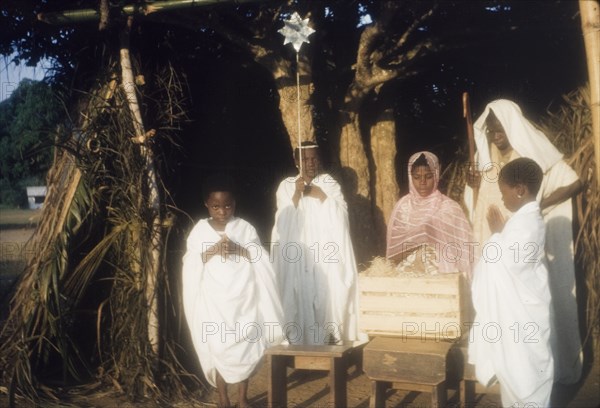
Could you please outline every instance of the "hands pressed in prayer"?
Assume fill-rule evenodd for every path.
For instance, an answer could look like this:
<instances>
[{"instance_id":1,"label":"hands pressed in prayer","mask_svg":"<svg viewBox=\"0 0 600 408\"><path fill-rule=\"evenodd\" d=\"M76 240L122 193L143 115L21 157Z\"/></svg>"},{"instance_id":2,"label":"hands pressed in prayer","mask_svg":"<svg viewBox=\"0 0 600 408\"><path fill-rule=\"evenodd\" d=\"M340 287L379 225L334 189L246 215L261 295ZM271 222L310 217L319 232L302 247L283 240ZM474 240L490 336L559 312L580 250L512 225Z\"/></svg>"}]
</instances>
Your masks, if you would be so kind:
<instances>
[{"instance_id":1,"label":"hands pressed in prayer","mask_svg":"<svg viewBox=\"0 0 600 408\"><path fill-rule=\"evenodd\" d=\"M208 262L213 256L218 254L222 257L226 257L229 255L234 255L241 256L249 260L249 255L246 249L242 247L237 243L230 240L226 235L222 235L224 236L216 243L208 248L202 255L204 263Z\"/></svg>"},{"instance_id":2,"label":"hands pressed in prayer","mask_svg":"<svg viewBox=\"0 0 600 408\"><path fill-rule=\"evenodd\" d=\"M226 255L235 253L235 248L237 244L229 239L227 235L223 235L223 236L219 242L217 243L217 247L219 251L222 255Z\"/></svg>"},{"instance_id":3,"label":"hands pressed in prayer","mask_svg":"<svg viewBox=\"0 0 600 408\"><path fill-rule=\"evenodd\" d=\"M224 257L231 255L241 256L249 260L249 255L246 249L235 242L231 240L225 235L224 235L217 245L220 253Z\"/></svg>"},{"instance_id":4,"label":"hands pressed in prayer","mask_svg":"<svg viewBox=\"0 0 600 408\"><path fill-rule=\"evenodd\" d=\"M501 232L504 226L506 221L499 208L495 205L491 205L488 210L487 219L490 229L492 233L497 233Z\"/></svg>"}]
</instances>

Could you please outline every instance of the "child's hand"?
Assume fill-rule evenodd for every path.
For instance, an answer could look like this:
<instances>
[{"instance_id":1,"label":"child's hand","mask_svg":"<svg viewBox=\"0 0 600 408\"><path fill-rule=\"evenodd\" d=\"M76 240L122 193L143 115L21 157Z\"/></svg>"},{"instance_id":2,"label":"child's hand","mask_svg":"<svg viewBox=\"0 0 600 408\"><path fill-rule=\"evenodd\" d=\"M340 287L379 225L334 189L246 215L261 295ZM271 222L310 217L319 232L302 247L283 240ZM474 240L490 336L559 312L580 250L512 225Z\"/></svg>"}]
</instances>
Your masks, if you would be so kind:
<instances>
[{"instance_id":1,"label":"child's hand","mask_svg":"<svg viewBox=\"0 0 600 408\"><path fill-rule=\"evenodd\" d=\"M324 201L327 197L327 196L319 186L313 185L308 185L310 186L306 186L304 193L305 196L316 198L322 201Z\"/></svg>"},{"instance_id":2,"label":"child's hand","mask_svg":"<svg viewBox=\"0 0 600 408\"><path fill-rule=\"evenodd\" d=\"M232 241L226 236L224 236L219 243L219 249L222 256L232 255L236 255L241 256L247 258L249 257L247 252L245 248L241 247L237 242Z\"/></svg>"},{"instance_id":3,"label":"child's hand","mask_svg":"<svg viewBox=\"0 0 600 408\"><path fill-rule=\"evenodd\" d=\"M227 255L232 253L235 243L229 239L225 234L217 244L217 248L220 254L223 256Z\"/></svg>"},{"instance_id":4,"label":"child's hand","mask_svg":"<svg viewBox=\"0 0 600 408\"><path fill-rule=\"evenodd\" d=\"M492 233L497 233L501 232L504 226L506 221L503 216L499 209L496 205L491 205L488 210L487 219L490 229Z\"/></svg>"},{"instance_id":5,"label":"child's hand","mask_svg":"<svg viewBox=\"0 0 600 408\"><path fill-rule=\"evenodd\" d=\"M470 169L467 173L467 184L472 188L479 188L481 183L481 173L476 170Z\"/></svg>"},{"instance_id":6,"label":"child's hand","mask_svg":"<svg viewBox=\"0 0 600 408\"><path fill-rule=\"evenodd\" d=\"M296 181L295 184L295 192L296 194L300 194L303 193L306 187L306 184L304 178L300 176Z\"/></svg>"},{"instance_id":7,"label":"child's hand","mask_svg":"<svg viewBox=\"0 0 600 408\"><path fill-rule=\"evenodd\" d=\"M229 253L230 249L229 249L231 241L229 239L226 235L223 235L219 241L209 247L206 251L202 253L202 259L204 263L208 262L213 256L218 255L222 257L226 257Z\"/></svg>"},{"instance_id":8,"label":"child's hand","mask_svg":"<svg viewBox=\"0 0 600 408\"><path fill-rule=\"evenodd\" d=\"M227 240L225 241L223 249L225 254L234 254L239 253L240 249L240 247L238 243L232 241L227 238Z\"/></svg>"},{"instance_id":9,"label":"child's hand","mask_svg":"<svg viewBox=\"0 0 600 408\"><path fill-rule=\"evenodd\" d=\"M295 190L292 199L294 206L297 207L300 199L302 196L306 187L306 184L302 176L299 176L295 182Z\"/></svg>"}]
</instances>

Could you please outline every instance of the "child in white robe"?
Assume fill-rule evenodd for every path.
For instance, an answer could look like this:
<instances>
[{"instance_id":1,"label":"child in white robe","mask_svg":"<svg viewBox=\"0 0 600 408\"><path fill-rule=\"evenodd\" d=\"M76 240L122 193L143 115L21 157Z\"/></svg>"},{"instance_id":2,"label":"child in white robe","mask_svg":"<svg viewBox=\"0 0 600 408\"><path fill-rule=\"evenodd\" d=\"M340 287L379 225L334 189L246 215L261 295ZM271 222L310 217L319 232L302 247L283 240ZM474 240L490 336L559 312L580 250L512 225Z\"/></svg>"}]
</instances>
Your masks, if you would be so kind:
<instances>
[{"instance_id":1,"label":"child in white robe","mask_svg":"<svg viewBox=\"0 0 600 408\"><path fill-rule=\"evenodd\" d=\"M280 343L282 339L281 328L283 314L274 273L271 267L268 254L261 244L254 227L244 220L235 217L235 200L231 180L223 177L212 177L205 186L204 198L210 217L199 221L188 236L186 253L183 258L183 299L185 315L196 351L204 374L210 384L217 387L220 407L231 407L227 391L227 384L239 383L238 407L248 407L247 392L249 378L255 371L267 347Z\"/></svg>"},{"instance_id":2,"label":"child in white robe","mask_svg":"<svg viewBox=\"0 0 600 408\"><path fill-rule=\"evenodd\" d=\"M366 335L359 333L357 324L358 308L357 268L349 230L347 206L339 184L331 175L321 172L318 145L307 141L293 152L297 168L302 171L296 176L283 179L276 192L277 210L272 235L272 248L273 264L278 276L284 311L286 338L290 343L319 345L347 343L366 340Z\"/></svg>"},{"instance_id":3,"label":"child in white robe","mask_svg":"<svg viewBox=\"0 0 600 408\"><path fill-rule=\"evenodd\" d=\"M499 185L505 207L514 213L507 222L496 206L491 207L488 213L488 223L493 234L485 244L482 256L475 269L472 291L473 304L476 314L469 338L469 362L475 365L477 380L487 387L497 379L500 384L502 405L506 407L549 407L554 375L553 359L550 342L551 322L550 318L551 300L544 248L545 240L545 226L536 197L542 181L543 174L539 165L529 158L518 158L505 165L500 172Z\"/></svg>"}]
</instances>

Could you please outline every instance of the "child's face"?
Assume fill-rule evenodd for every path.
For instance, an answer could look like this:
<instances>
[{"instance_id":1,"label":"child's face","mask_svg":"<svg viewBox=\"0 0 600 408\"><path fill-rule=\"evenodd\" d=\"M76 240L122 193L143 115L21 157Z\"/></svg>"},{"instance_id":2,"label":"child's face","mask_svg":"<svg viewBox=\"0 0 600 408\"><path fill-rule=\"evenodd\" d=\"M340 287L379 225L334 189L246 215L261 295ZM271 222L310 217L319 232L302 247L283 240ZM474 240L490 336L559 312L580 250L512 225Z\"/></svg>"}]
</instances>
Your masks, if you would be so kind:
<instances>
[{"instance_id":1,"label":"child's face","mask_svg":"<svg viewBox=\"0 0 600 408\"><path fill-rule=\"evenodd\" d=\"M491 111L486 120L486 131L485 131L488 143L494 143L499 150L502 151L506 150L507 148L511 146L507 136L506 132L501 123L493 113Z\"/></svg>"},{"instance_id":2,"label":"child's face","mask_svg":"<svg viewBox=\"0 0 600 408\"><path fill-rule=\"evenodd\" d=\"M522 192L523 186L517 185L513 187L510 186L502 180L499 180L499 187L504 205L509 211L514 212L518 210L522 206L523 202L522 197ZM521 195L521 197L518 196Z\"/></svg>"},{"instance_id":3,"label":"child's face","mask_svg":"<svg viewBox=\"0 0 600 408\"><path fill-rule=\"evenodd\" d=\"M318 149L314 148L310 149L302 149L302 164L303 176L311 179L317 176L319 172L320 168L320 161ZM297 166L300 166L298 158L297 157L295 161Z\"/></svg>"},{"instance_id":4,"label":"child's face","mask_svg":"<svg viewBox=\"0 0 600 408\"><path fill-rule=\"evenodd\" d=\"M435 176L433 172L429 166L418 166L412 171L411 175L414 186L417 191L421 197L427 197L433 192L435 180Z\"/></svg>"},{"instance_id":5,"label":"child's face","mask_svg":"<svg viewBox=\"0 0 600 408\"><path fill-rule=\"evenodd\" d=\"M205 203L210 215L213 219L214 226L222 227L224 228L227 223L233 216L235 212L235 200L230 192L211 192Z\"/></svg>"}]
</instances>

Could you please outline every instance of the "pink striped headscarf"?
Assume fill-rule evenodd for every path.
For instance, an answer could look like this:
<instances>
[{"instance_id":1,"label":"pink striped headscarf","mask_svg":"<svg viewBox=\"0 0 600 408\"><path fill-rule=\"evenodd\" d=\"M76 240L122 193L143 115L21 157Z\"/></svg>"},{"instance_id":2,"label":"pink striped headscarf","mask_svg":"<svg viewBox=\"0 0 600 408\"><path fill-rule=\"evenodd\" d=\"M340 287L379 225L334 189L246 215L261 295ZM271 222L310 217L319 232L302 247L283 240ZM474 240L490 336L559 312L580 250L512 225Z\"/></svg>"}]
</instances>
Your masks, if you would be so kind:
<instances>
[{"instance_id":1,"label":"pink striped headscarf","mask_svg":"<svg viewBox=\"0 0 600 408\"><path fill-rule=\"evenodd\" d=\"M440 273L449 273L459 271L469 277L471 276L473 258L472 235L470 226L461 207L453 200L441 193L438 188L440 173L439 159L434 154L425 151L413 154L410 158L408 164L409 186L409 193L401 198L394 207L388 224L386 256L389 258L406 251L411 251L423 244L429 244L435 249ZM417 191L412 179L412 166L422 154L434 174L434 190L428 197L421 197Z\"/></svg>"}]
</instances>

